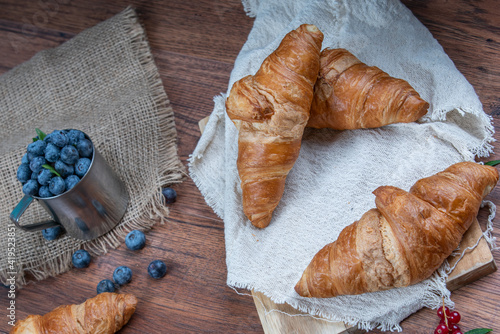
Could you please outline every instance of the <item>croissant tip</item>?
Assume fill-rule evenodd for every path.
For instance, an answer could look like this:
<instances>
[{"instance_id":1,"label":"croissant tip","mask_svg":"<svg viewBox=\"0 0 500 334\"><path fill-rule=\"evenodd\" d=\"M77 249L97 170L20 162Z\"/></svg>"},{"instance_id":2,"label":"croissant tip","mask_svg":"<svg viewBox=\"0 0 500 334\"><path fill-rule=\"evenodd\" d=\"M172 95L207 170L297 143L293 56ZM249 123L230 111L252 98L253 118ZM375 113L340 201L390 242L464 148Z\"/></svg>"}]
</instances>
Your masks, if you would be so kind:
<instances>
[{"instance_id":1,"label":"croissant tip","mask_svg":"<svg viewBox=\"0 0 500 334\"><path fill-rule=\"evenodd\" d=\"M312 24L305 24L305 28L310 32L318 32L319 30L316 25Z\"/></svg>"},{"instance_id":2,"label":"croissant tip","mask_svg":"<svg viewBox=\"0 0 500 334\"><path fill-rule=\"evenodd\" d=\"M302 276L298 283L295 285L294 289L300 296L305 297L310 297L309 291L307 288L307 283L304 276Z\"/></svg>"},{"instance_id":3,"label":"croissant tip","mask_svg":"<svg viewBox=\"0 0 500 334\"><path fill-rule=\"evenodd\" d=\"M271 217L265 216L260 219L254 220L251 221L254 226L258 228L262 229L266 227L270 224Z\"/></svg>"},{"instance_id":4,"label":"croissant tip","mask_svg":"<svg viewBox=\"0 0 500 334\"><path fill-rule=\"evenodd\" d=\"M135 295L129 294L125 294L124 298L127 304L135 308L138 302L138 301Z\"/></svg>"}]
</instances>

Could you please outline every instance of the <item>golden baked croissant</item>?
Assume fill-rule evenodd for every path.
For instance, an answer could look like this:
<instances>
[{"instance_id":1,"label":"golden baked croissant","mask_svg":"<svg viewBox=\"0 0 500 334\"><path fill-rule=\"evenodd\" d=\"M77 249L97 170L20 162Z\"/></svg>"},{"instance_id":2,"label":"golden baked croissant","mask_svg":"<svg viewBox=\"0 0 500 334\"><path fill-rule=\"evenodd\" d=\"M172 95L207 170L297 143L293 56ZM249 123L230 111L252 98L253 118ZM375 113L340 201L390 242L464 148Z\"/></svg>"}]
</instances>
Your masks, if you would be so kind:
<instances>
[{"instance_id":1,"label":"golden baked croissant","mask_svg":"<svg viewBox=\"0 0 500 334\"><path fill-rule=\"evenodd\" d=\"M499 176L497 170L493 167L470 162L461 162L453 165L441 172L429 177L418 180L408 192L392 186L381 186L374 191L376 208L368 211L357 221L342 230L337 240L323 247L314 257L304 272L295 289L298 294L305 297L332 297L340 295L350 295L385 290L395 287L402 287L414 284L428 278L458 246L463 235L477 216L482 200L496 185Z\"/></svg>"},{"instance_id":2,"label":"golden baked croissant","mask_svg":"<svg viewBox=\"0 0 500 334\"><path fill-rule=\"evenodd\" d=\"M315 128L330 128L338 130L366 128L374 128L398 122L413 122L426 114L429 104L421 98L417 92L404 80L393 78L375 66L368 66L360 61L346 49L331 49L327 48L321 51L319 76L314 89L314 97L311 108L311 114L307 126Z\"/></svg>"},{"instance_id":3,"label":"golden baked croissant","mask_svg":"<svg viewBox=\"0 0 500 334\"><path fill-rule=\"evenodd\" d=\"M129 320L135 311L137 303L136 297L130 294L102 293L78 305L63 305L42 316L38 315L30 315L25 319L17 323L10 332L10 334L62 334L66 333L71 334L109 334L114 333L121 329Z\"/></svg>"},{"instance_id":4,"label":"golden baked croissant","mask_svg":"<svg viewBox=\"0 0 500 334\"><path fill-rule=\"evenodd\" d=\"M299 154L303 131L308 121L314 86L319 69L319 58L323 35L316 26L304 24L285 36L276 50L264 60L260 68L255 75L245 77L234 83L226 102L226 112L239 131L237 166L241 182L243 207L243 211L254 226L261 228L268 226L273 212L282 197L286 177L293 166Z\"/></svg>"}]
</instances>

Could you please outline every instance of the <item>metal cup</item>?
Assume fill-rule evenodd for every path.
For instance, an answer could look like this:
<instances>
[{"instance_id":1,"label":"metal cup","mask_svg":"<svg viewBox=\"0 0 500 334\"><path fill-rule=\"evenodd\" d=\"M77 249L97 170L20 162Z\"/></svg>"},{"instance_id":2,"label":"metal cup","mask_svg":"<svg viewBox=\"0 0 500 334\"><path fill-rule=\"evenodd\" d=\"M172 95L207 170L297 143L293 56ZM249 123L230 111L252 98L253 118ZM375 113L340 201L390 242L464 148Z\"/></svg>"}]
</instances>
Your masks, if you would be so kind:
<instances>
[{"instance_id":1,"label":"metal cup","mask_svg":"<svg viewBox=\"0 0 500 334\"><path fill-rule=\"evenodd\" d=\"M129 199L125 185L119 178L92 144L93 148L93 154L90 167L87 172L73 188L59 195L47 198L25 195L11 213L10 218L18 228L31 232L61 225L71 237L78 239L92 240L108 232L119 223L126 211ZM26 225L21 225L18 220L35 198L45 210L52 216L53 220Z\"/></svg>"}]
</instances>

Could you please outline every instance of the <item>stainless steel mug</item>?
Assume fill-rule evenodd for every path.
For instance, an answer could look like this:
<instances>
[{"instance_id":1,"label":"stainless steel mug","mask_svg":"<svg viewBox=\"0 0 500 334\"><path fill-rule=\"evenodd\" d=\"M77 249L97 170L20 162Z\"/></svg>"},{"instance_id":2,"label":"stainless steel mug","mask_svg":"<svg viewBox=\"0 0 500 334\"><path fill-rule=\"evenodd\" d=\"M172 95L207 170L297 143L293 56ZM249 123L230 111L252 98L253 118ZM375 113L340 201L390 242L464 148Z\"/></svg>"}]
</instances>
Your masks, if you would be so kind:
<instances>
[{"instance_id":1,"label":"stainless steel mug","mask_svg":"<svg viewBox=\"0 0 500 334\"><path fill-rule=\"evenodd\" d=\"M45 198L34 196L25 195L12 212L10 218L18 228L32 232L55 226L61 225L69 235L77 239L92 240L106 233L118 224L124 215L128 206L129 198L125 185L119 178L92 144L93 148L93 154L88 171L74 187L59 195ZM36 199L51 216L54 220L25 225L19 224L19 219L28 207Z\"/></svg>"}]
</instances>

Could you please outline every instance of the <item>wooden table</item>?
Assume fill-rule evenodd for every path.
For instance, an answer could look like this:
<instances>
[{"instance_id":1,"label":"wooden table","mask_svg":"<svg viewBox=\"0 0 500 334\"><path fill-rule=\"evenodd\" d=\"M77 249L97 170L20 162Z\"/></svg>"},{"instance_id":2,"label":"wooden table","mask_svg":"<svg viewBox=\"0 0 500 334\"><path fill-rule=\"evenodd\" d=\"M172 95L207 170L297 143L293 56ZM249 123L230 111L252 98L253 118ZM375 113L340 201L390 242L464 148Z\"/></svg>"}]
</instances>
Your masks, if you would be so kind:
<instances>
[{"instance_id":1,"label":"wooden table","mask_svg":"<svg viewBox=\"0 0 500 334\"><path fill-rule=\"evenodd\" d=\"M143 21L164 86L175 112L180 157L185 164L200 135L197 122L212 112L214 96L226 90L233 63L253 24L253 19L245 15L242 4L237 0L103 1L43 0L37 1L1 0L0 5L0 74L29 59L37 52L57 46L82 31L112 16L130 5L135 6ZM143 272L150 259L165 258L171 270L161 282L148 280L146 275L136 274L132 282L121 290L137 295L140 300L137 311L122 333L263 333L262 327L252 297L238 294L226 285L226 273L223 223L207 205L192 181L188 178L177 187L178 201L172 205L169 223L155 228L147 234L148 246L139 253L131 254L124 246L95 259L86 270L73 270L57 277L31 283L17 293L17 318L21 319L30 314L43 314L61 304L78 303L94 295L97 282L108 277L116 266L128 265L137 273ZM485 112L492 116L497 130L500 124L500 7L495 0L477 1L403 0L406 4L438 40L459 69L474 87L483 104ZM478 327L500 329L500 272L496 272L452 293L452 299L463 316L462 327L467 330ZM402 322L404 333L432 333L438 321L433 310L423 309ZM500 186L487 197L498 205L500 201ZM0 332L11 329L3 315L0 319ZM0 295L1 314L5 313L6 293ZM500 222L497 218L494 235L498 236ZM487 160L500 159L500 154L496 153ZM494 251L494 257L500 260L500 252Z\"/></svg>"}]
</instances>

